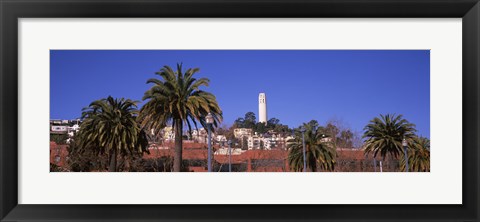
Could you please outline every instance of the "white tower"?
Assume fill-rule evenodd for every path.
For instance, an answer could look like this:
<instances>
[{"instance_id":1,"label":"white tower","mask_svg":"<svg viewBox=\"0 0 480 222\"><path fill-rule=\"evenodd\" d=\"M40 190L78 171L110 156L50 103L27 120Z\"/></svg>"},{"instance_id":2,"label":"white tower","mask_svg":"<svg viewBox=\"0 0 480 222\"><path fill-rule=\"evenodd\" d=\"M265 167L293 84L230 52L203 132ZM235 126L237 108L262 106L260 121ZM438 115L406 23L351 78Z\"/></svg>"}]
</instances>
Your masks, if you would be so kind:
<instances>
[{"instance_id":1,"label":"white tower","mask_svg":"<svg viewBox=\"0 0 480 222\"><path fill-rule=\"evenodd\" d=\"M267 123L267 111L266 98L266 94L264 93L260 93L259 96L259 122Z\"/></svg>"}]
</instances>

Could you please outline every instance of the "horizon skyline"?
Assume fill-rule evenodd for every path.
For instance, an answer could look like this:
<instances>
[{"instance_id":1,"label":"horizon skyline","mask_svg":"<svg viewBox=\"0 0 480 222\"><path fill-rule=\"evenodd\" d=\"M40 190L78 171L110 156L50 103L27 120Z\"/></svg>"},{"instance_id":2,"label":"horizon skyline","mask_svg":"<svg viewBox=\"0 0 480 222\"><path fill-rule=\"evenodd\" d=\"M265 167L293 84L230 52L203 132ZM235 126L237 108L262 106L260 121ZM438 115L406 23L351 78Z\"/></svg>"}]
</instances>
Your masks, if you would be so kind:
<instances>
[{"instance_id":1,"label":"horizon skyline","mask_svg":"<svg viewBox=\"0 0 480 222\"><path fill-rule=\"evenodd\" d=\"M333 119L341 122L354 132L363 132L363 128L372 119L382 114L402 114L405 119L416 125L417 135L430 138L430 83L430 50L51 50L51 86L50 119L75 119L80 118L82 110L94 100L105 98L110 95L117 98L127 98L139 101L138 110L144 103L141 99L143 93L152 85L144 83L150 78L160 78L153 74L164 65L158 65L157 59L173 68L177 65L173 61L183 57L183 69L200 67L200 72L194 76L198 78L205 77L210 79L210 86L201 89L214 94L223 112L224 121L218 125L232 126L236 118L243 118L246 112L254 112L259 123L258 99L259 93L264 93L269 97L267 119L276 118L283 124L294 128L315 118L321 126ZM293 67L309 79L303 82L293 78L282 81L284 77L290 76ZM93 91L87 89L84 94L70 90L65 85L74 86L85 82ZM308 102L309 95L318 92L316 89L325 89L313 104ZM389 85L393 82L406 88L396 87L392 91ZM98 78L98 82L88 82L89 77ZM327 76L323 76L321 71L328 71ZM408 78L396 78L399 74ZM132 76L137 76L134 81L130 80ZM259 79L250 83L250 79ZM293 101L297 102L293 105L288 105ZM237 69L231 70L229 65ZM378 86L379 90L371 89ZM231 82L236 83L225 86Z\"/></svg>"}]
</instances>

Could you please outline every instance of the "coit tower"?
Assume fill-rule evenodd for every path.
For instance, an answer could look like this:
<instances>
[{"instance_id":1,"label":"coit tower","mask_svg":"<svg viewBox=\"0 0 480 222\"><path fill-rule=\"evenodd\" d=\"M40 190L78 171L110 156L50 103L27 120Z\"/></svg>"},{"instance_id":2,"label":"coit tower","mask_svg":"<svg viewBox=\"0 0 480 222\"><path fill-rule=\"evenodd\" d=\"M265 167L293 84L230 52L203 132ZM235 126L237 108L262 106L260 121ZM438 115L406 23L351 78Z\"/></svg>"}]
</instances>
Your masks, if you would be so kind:
<instances>
[{"instance_id":1,"label":"coit tower","mask_svg":"<svg viewBox=\"0 0 480 222\"><path fill-rule=\"evenodd\" d=\"M266 94L264 93L260 93L259 96L259 122L267 123L267 111L266 98Z\"/></svg>"}]
</instances>

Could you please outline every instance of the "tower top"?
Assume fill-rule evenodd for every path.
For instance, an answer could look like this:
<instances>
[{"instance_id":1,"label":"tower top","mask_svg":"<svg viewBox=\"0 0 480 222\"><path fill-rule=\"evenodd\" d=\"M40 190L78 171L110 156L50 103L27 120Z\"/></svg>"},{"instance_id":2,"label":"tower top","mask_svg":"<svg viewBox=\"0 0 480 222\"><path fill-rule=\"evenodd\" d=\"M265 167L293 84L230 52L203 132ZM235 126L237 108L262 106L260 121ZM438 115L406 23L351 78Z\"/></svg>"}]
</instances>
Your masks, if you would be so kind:
<instances>
[{"instance_id":1,"label":"tower top","mask_svg":"<svg viewBox=\"0 0 480 222\"><path fill-rule=\"evenodd\" d=\"M264 93L259 93L259 103L266 103L266 94Z\"/></svg>"},{"instance_id":2,"label":"tower top","mask_svg":"<svg viewBox=\"0 0 480 222\"><path fill-rule=\"evenodd\" d=\"M267 109L266 98L266 94L264 93L259 93L259 122L267 123Z\"/></svg>"}]
</instances>

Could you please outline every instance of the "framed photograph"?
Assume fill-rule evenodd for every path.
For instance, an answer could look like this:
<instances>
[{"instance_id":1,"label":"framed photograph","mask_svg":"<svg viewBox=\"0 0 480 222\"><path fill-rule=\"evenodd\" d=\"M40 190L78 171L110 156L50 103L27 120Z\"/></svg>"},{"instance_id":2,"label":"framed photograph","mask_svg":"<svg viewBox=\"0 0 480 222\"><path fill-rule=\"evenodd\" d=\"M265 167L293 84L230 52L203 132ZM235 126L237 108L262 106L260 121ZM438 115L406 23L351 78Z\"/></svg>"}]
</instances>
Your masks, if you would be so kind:
<instances>
[{"instance_id":1,"label":"framed photograph","mask_svg":"<svg viewBox=\"0 0 480 222\"><path fill-rule=\"evenodd\" d=\"M459 1L300 1L280 0L251 2L225 1L105 1L75 0L53 1L1 1L0 150L0 215L1 221L95 221L112 220L143 221L147 220L172 221L180 220L355 221L375 220L386 221L479 221L478 143L479 45L480 6L477 0Z\"/></svg>"}]
</instances>

